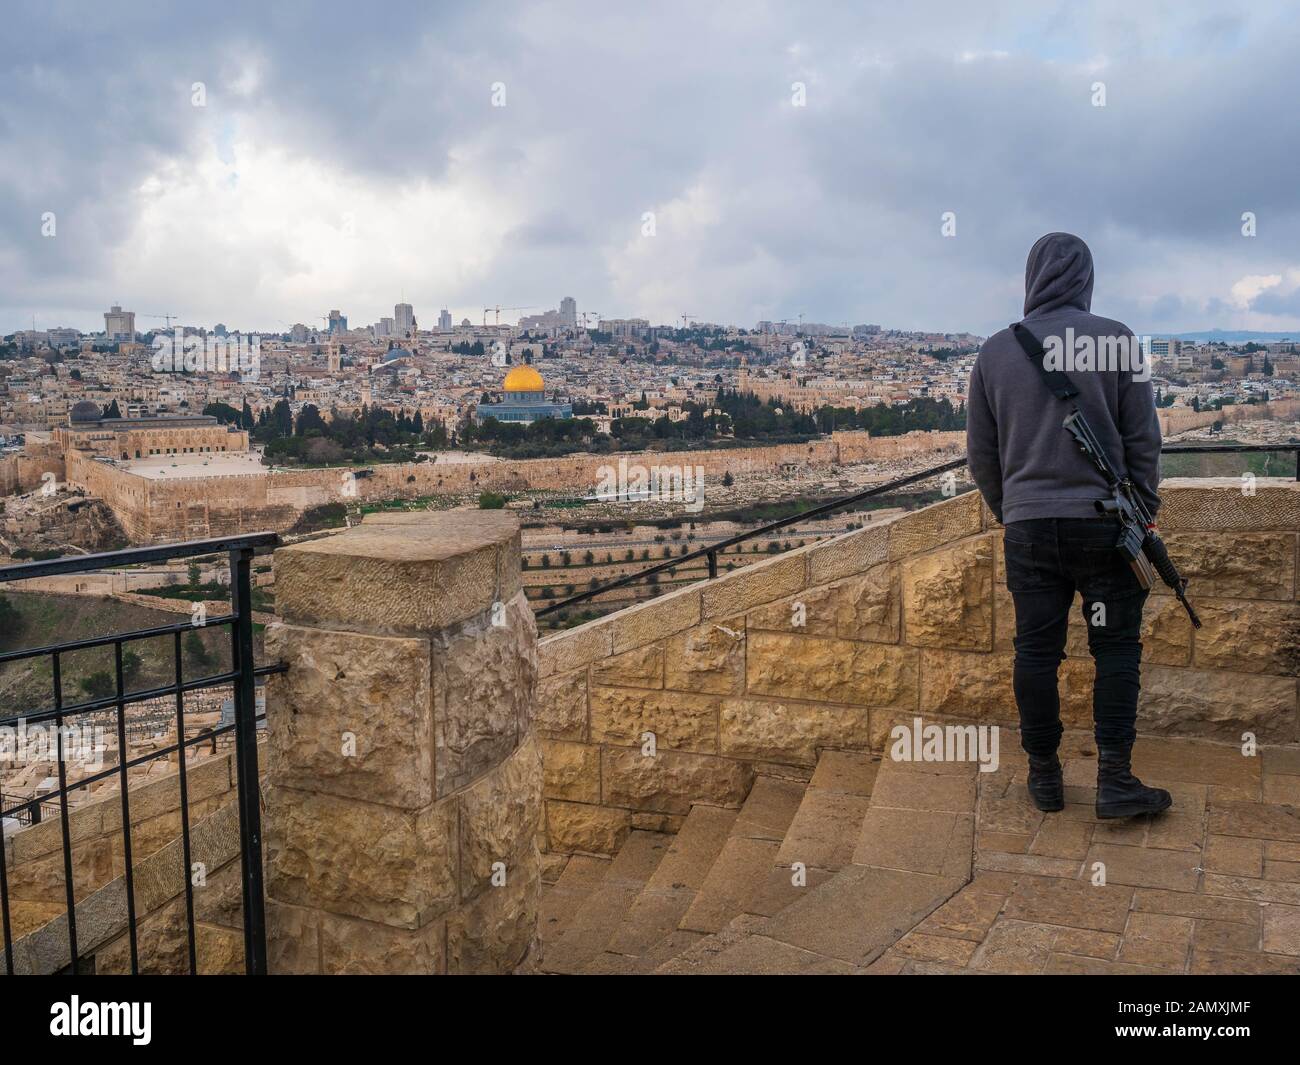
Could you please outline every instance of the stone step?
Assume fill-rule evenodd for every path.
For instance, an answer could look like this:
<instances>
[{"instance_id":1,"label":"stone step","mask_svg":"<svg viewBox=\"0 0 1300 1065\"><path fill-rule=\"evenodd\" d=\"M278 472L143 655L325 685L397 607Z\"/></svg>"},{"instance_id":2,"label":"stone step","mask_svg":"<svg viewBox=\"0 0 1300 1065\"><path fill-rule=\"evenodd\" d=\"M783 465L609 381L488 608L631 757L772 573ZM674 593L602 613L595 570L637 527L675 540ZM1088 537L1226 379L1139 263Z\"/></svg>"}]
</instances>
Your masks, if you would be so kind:
<instances>
[{"instance_id":1,"label":"stone step","mask_svg":"<svg viewBox=\"0 0 1300 1065\"><path fill-rule=\"evenodd\" d=\"M878 767L859 831L827 840L810 831L802 840L795 835L782 858L790 858L793 848L820 846L819 861L842 864L819 884L802 889L797 898L767 917L751 912L732 919L722 930L693 944L655 971L682 974L856 973L864 971L884 951L970 880L976 786L974 766L885 762ZM839 766L829 765L821 783L841 777L834 769L844 769L852 780L852 763L837 759ZM859 782L869 770L858 764Z\"/></svg>"},{"instance_id":2,"label":"stone step","mask_svg":"<svg viewBox=\"0 0 1300 1065\"><path fill-rule=\"evenodd\" d=\"M576 854L568 859L560 876L554 884L544 886L538 914L538 934L544 957L548 948L554 945L567 929L573 916L596 887L602 882L611 863L610 859Z\"/></svg>"},{"instance_id":3,"label":"stone step","mask_svg":"<svg viewBox=\"0 0 1300 1065\"><path fill-rule=\"evenodd\" d=\"M605 875L573 912L566 928L541 959L541 971L557 973L578 973L601 952L654 872L669 847L672 837L659 833L639 830L632 832L605 871Z\"/></svg>"},{"instance_id":4,"label":"stone step","mask_svg":"<svg viewBox=\"0 0 1300 1065\"><path fill-rule=\"evenodd\" d=\"M766 888L782 841L794 817L806 789L802 782L760 775L756 780L720 852L678 926L684 932L712 934L721 930L736 916L743 913L751 900Z\"/></svg>"},{"instance_id":5,"label":"stone step","mask_svg":"<svg viewBox=\"0 0 1300 1065\"><path fill-rule=\"evenodd\" d=\"M692 809L659 865L602 952L585 968L588 973L609 975L649 972L702 937L703 933L679 931L678 926L695 897L728 838L738 817L738 811L697 804Z\"/></svg>"}]
</instances>

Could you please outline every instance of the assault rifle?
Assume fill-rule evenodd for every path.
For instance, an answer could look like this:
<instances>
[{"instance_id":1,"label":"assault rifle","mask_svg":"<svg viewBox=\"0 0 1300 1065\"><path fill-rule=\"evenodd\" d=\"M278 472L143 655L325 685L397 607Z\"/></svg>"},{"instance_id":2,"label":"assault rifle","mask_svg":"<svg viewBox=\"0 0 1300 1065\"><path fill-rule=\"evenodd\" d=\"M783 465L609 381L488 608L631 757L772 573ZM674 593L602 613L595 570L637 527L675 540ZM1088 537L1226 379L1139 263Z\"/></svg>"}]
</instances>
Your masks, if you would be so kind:
<instances>
[{"instance_id":1,"label":"assault rifle","mask_svg":"<svg viewBox=\"0 0 1300 1065\"><path fill-rule=\"evenodd\" d=\"M1186 594L1188 582L1178 571L1154 525L1154 519L1137 493L1131 479L1119 477L1083 414L1074 403L1062 425L1072 436L1080 449L1106 481L1111 496L1094 502L1099 513L1118 518L1121 529L1116 549L1129 564L1144 590L1152 587L1156 574L1169 587L1184 607L1194 627L1198 629L1203 626ZM1049 388L1059 398L1067 401L1080 394L1063 371L1046 368L1042 344L1020 322L1010 327L1025 353L1043 376Z\"/></svg>"}]
</instances>

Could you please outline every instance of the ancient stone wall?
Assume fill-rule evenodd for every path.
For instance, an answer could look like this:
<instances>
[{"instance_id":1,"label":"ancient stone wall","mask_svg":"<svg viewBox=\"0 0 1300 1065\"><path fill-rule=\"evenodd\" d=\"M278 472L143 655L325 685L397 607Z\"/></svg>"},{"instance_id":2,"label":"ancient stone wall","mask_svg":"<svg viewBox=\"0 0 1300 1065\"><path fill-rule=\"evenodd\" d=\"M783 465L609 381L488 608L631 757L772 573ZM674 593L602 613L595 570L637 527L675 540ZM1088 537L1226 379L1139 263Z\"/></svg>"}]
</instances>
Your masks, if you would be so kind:
<instances>
[{"instance_id":1,"label":"ancient stone wall","mask_svg":"<svg viewBox=\"0 0 1300 1065\"><path fill-rule=\"evenodd\" d=\"M0 496L29 492L38 488L51 479L44 476L51 473L53 482L60 483L66 479L66 471L62 449L52 442L29 442L22 453L0 456Z\"/></svg>"},{"instance_id":2,"label":"ancient stone wall","mask_svg":"<svg viewBox=\"0 0 1300 1065\"><path fill-rule=\"evenodd\" d=\"M1019 746L1011 678L1014 612L1005 584L1000 528L972 492L657 598L541 641L537 722L544 754L547 846L557 852L614 853L632 828L675 829L694 802L737 807L759 772L807 772L823 748L881 751L896 715L1004 725L1002 743ZM1240 744L1249 732L1262 744L1297 743L1297 674L1300 670L1300 607L1296 557L1300 542L1300 483L1262 478L1248 497L1237 480L1185 479L1163 483L1161 520L1171 554L1186 576L1205 627L1195 633L1178 602L1160 585L1146 608L1140 728L1148 733L1200 737ZM1065 727L1091 729L1091 664L1082 617L1075 617L1061 670Z\"/></svg>"},{"instance_id":3,"label":"ancient stone wall","mask_svg":"<svg viewBox=\"0 0 1300 1065\"><path fill-rule=\"evenodd\" d=\"M284 621L267 629L268 658L284 660L290 668L269 685L266 819L268 944L272 971L320 973L507 973L523 963L534 944L540 885L541 762L532 722L536 667L536 629L520 587L518 519L506 512L381 515L344 534L276 551L277 607Z\"/></svg>"},{"instance_id":4,"label":"ancient stone wall","mask_svg":"<svg viewBox=\"0 0 1300 1065\"><path fill-rule=\"evenodd\" d=\"M289 528L310 508L337 502L368 502L493 491L542 490L592 492L601 484L604 467L617 471L618 465L701 469L707 494L709 484L720 484L724 476L778 471L781 467L828 468L835 464L894 459L935 451L956 453L963 444L965 434L916 432L897 437L870 438L866 432L851 431L803 444L659 453L651 452L501 462L384 464L357 470L340 468L260 471L211 477L146 479L74 451L69 452L67 479L104 500L135 542L165 542Z\"/></svg>"},{"instance_id":5,"label":"ancient stone wall","mask_svg":"<svg viewBox=\"0 0 1300 1065\"><path fill-rule=\"evenodd\" d=\"M1300 416L1300 399L1276 400L1263 404L1234 404L1217 411L1194 411L1187 408L1163 408L1157 412L1163 435L1167 437L1189 430L1208 426L1218 422L1228 425L1264 417L1283 419L1294 419Z\"/></svg>"}]
</instances>

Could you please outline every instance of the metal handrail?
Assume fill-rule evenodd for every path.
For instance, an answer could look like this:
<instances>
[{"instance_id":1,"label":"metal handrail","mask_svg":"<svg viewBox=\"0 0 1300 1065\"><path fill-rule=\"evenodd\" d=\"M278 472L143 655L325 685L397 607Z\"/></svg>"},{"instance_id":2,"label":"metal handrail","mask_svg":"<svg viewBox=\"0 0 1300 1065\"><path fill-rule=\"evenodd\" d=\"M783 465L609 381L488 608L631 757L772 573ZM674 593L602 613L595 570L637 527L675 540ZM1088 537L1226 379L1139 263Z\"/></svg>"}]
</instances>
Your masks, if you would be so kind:
<instances>
[{"instance_id":1,"label":"metal handrail","mask_svg":"<svg viewBox=\"0 0 1300 1065\"><path fill-rule=\"evenodd\" d=\"M964 454L959 458L870 488L757 527L686 554L646 567L553 603L535 612L541 617L644 579L654 574L677 567L701 557L707 558L709 580L717 577L717 555L728 548L799 522L819 517L850 506L874 496L966 466L967 460ZM1162 454L1174 454L1292 452L1297 458L1296 480L1300 482L1300 443L1288 443L1274 445L1233 444L1211 445L1178 445L1162 448Z\"/></svg>"},{"instance_id":2,"label":"metal handrail","mask_svg":"<svg viewBox=\"0 0 1300 1065\"><path fill-rule=\"evenodd\" d=\"M276 547L279 535L270 532L17 564L0 568L0 583L180 558L226 553L230 564L231 613L214 617L0 654L0 664L46 655L52 660L53 708L15 717L0 717L0 726L52 721L57 741L58 790L44 797L56 803L61 824L68 944L72 973L78 972L79 962L68 795L73 791L118 776L130 971L139 972L129 776L130 769L177 753L183 869L191 869L186 749L230 731L234 735L246 973L263 975L267 970L256 728L255 678L284 670L284 665L257 666L253 655L252 560L257 551ZM70 783L67 778L64 723L68 718L94 714L111 710L116 719L118 764ZM62 657L75 650L110 645L114 648L115 694L78 703L64 703L62 680ZM175 697L176 743L133 758L129 756L127 706L170 695ZM168 635L173 639L174 681L169 684L138 691L127 691L123 647L127 642ZM188 630L228 625L230 632L230 669L196 678L183 677L182 635ZM233 688L234 722L186 739L184 693L226 684ZM0 853L0 932L6 973L13 975L15 964L6 854ZM197 971L193 890L189 875L184 877L187 949L191 974ZM30 809L29 802L4 813Z\"/></svg>"}]
</instances>

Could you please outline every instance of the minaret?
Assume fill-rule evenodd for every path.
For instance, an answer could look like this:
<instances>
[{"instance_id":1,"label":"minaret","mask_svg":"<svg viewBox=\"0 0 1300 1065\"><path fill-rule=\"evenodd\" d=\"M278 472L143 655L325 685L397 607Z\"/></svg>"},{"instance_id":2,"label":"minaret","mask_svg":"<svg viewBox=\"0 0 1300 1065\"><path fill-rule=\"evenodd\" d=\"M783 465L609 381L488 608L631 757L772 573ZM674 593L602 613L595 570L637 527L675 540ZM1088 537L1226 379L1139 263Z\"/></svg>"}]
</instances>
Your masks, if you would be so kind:
<instances>
[{"instance_id":1,"label":"minaret","mask_svg":"<svg viewBox=\"0 0 1300 1065\"><path fill-rule=\"evenodd\" d=\"M341 365L341 358L340 345L337 334L332 334L330 340L327 353L327 365L328 371L331 375L336 374L340 371Z\"/></svg>"}]
</instances>

